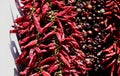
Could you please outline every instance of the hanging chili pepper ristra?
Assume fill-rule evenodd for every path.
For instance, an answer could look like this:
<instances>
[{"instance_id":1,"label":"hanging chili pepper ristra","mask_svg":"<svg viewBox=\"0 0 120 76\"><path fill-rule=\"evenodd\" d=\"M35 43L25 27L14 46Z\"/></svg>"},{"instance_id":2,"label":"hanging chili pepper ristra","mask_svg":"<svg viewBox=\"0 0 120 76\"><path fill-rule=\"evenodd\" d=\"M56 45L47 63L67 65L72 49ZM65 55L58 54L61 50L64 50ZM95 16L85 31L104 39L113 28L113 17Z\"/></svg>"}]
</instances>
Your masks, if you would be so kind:
<instances>
[{"instance_id":1,"label":"hanging chili pepper ristra","mask_svg":"<svg viewBox=\"0 0 120 76\"><path fill-rule=\"evenodd\" d=\"M9 31L11 32L9 33L16 33L18 37L18 41L22 52L18 57L16 60L16 64L22 64L24 67L22 71L20 71L20 76L119 76L120 66L120 32L120 22L119 24L120 18L120 1L118 0L106 0L108 1L102 0L48 0L22 0L20 1L22 5L23 6L19 6L23 14L23 16L19 17L14 20L14 22L16 26L11 26L15 29Z\"/></svg>"}]
</instances>

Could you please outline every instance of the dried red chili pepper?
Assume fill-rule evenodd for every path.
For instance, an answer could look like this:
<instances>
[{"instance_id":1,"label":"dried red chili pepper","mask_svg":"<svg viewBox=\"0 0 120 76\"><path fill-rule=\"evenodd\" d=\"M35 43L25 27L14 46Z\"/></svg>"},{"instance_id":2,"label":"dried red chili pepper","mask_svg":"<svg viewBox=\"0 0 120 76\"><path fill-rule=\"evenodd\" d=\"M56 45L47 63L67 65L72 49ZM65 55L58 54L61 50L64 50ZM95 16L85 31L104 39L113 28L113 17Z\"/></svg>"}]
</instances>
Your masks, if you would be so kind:
<instances>
[{"instance_id":1,"label":"dried red chili pepper","mask_svg":"<svg viewBox=\"0 0 120 76\"><path fill-rule=\"evenodd\" d=\"M43 31L42 30L43 33L49 29L47 28L50 28L53 24L55 22L49 22L49 23L45 25L42 29Z\"/></svg>"},{"instance_id":2,"label":"dried red chili pepper","mask_svg":"<svg viewBox=\"0 0 120 76\"><path fill-rule=\"evenodd\" d=\"M107 38L111 35L109 34L111 33L107 34L103 40L103 42L106 42Z\"/></svg>"},{"instance_id":3,"label":"dried red chili pepper","mask_svg":"<svg viewBox=\"0 0 120 76\"><path fill-rule=\"evenodd\" d=\"M21 76L25 76L28 75L30 68L31 67L26 67L25 70L20 72L20 74Z\"/></svg>"},{"instance_id":4,"label":"dried red chili pepper","mask_svg":"<svg viewBox=\"0 0 120 76\"><path fill-rule=\"evenodd\" d=\"M54 35L55 33L55 31L52 31L50 32L43 37L42 40L44 40Z\"/></svg>"},{"instance_id":5,"label":"dried red chili pepper","mask_svg":"<svg viewBox=\"0 0 120 76\"><path fill-rule=\"evenodd\" d=\"M58 32L55 33L57 38L60 43L61 44L63 40L62 39L61 34Z\"/></svg>"},{"instance_id":6,"label":"dried red chili pepper","mask_svg":"<svg viewBox=\"0 0 120 76\"><path fill-rule=\"evenodd\" d=\"M49 73L43 70L41 73L43 76L51 76Z\"/></svg>"},{"instance_id":7,"label":"dried red chili pepper","mask_svg":"<svg viewBox=\"0 0 120 76\"><path fill-rule=\"evenodd\" d=\"M60 54L63 54L66 59L67 59L70 64L71 62L71 60L68 54L63 50L59 51L62 53Z\"/></svg>"},{"instance_id":8,"label":"dried red chili pepper","mask_svg":"<svg viewBox=\"0 0 120 76\"><path fill-rule=\"evenodd\" d=\"M36 16L34 15L36 14L33 14L34 24L38 32L41 33L42 31L42 29L38 20Z\"/></svg>"},{"instance_id":9,"label":"dried red chili pepper","mask_svg":"<svg viewBox=\"0 0 120 76\"><path fill-rule=\"evenodd\" d=\"M34 74L29 75L31 76L40 76L40 74L38 73L34 73Z\"/></svg>"},{"instance_id":10,"label":"dried red chili pepper","mask_svg":"<svg viewBox=\"0 0 120 76\"><path fill-rule=\"evenodd\" d=\"M16 59L16 64L20 64L22 59L27 55L27 51L24 50L21 54L22 55L18 55L20 56Z\"/></svg>"},{"instance_id":11,"label":"dried red chili pepper","mask_svg":"<svg viewBox=\"0 0 120 76\"><path fill-rule=\"evenodd\" d=\"M24 49L32 47L36 45L37 44L37 40L33 40L26 45L21 47L21 49Z\"/></svg>"},{"instance_id":12,"label":"dried red chili pepper","mask_svg":"<svg viewBox=\"0 0 120 76\"><path fill-rule=\"evenodd\" d=\"M109 63L105 68L106 69L113 65L115 63L116 59L113 59L115 60L111 60L113 61Z\"/></svg>"},{"instance_id":13,"label":"dried red chili pepper","mask_svg":"<svg viewBox=\"0 0 120 76\"><path fill-rule=\"evenodd\" d=\"M57 57L54 56L46 58L39 63L38 66L40 66L47 63L52 62L53 62L57 59L55 58Z\"/></svg>"},{"instance_id":14,"label":"dried red chili pepper","mask_svg":"<svg viewBox=\"0 0 120 76\"><path fill-rule=\"evenodd\" d=\"M62 62L70 68L70 64L66 58L60 53L58 53L58 56Z\"/></svg>"},{"instance_id":15,"label":"dried red chili pepper","mask_svg":"<svg viewBox=\"0 0 120 76\"><path fill-rule=\"evenodd\" d=\"M110 76L113 76L114 71L115 67L115 64L113 64L111 70L111 72Z\"/></svg>"},{"instance_id":16,"label":"dried red chili pepper","mask_svg":"<svg viewBox=\"0 0 120 76\"><path fill-rule=\"evenodd\" d=\"M51 66L48 70L50 74L57 70L59 66L57 65L59 64L54 64L56 65Z\"/></svg>"},{"instance_id":17,"label":"dried red chili pepper","mask_svg":"<svg viewBox=\"0 0 120 76\"><path fill-rule=\"evenodd\" d=\"M20 46L21 45L26 43L27 41L28 43L28 40L35 37L35 35L33 34L30 36L26 37L19 41Z\"/></svg>"}]
</instances>

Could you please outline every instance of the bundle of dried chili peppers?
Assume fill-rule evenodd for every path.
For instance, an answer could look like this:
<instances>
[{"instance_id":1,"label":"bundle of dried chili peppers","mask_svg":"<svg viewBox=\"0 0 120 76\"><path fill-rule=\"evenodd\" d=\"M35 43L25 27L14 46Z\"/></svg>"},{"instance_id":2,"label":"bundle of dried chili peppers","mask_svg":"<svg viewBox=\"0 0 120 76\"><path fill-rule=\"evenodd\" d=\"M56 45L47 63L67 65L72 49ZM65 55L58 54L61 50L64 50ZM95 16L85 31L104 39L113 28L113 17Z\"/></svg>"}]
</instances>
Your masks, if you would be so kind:
<instances>
[{"instance_id":1,"label":"bundle of dried chili peppers","mask_svg":"<svg viewBox=\"0 0 120 76\"><path fill-rule=\"evenodd\" d=\"M20 75L23 76L120 76L120 21L120 1L118 0L21 0L21 2L22 6L18 7L21 9L23 15L20 17L14 20L15 25L14 26L14 30L9 31L12 33L16 33L18 37L18 41L22 52L20 56L16 59L16 64L21 64L24 66L24 70L20 71Z\"/></svg>"}]
</instances>

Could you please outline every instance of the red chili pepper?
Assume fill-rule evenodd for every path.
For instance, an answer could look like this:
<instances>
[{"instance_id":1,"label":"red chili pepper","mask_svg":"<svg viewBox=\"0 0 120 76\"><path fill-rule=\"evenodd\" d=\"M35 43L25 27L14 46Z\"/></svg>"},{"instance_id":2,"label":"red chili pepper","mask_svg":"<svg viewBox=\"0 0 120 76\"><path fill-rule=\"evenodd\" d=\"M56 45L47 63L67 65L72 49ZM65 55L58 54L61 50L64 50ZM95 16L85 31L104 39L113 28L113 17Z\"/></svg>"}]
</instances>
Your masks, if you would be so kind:
<instances>
[{"instance_id":1,"label":"red chili pepper","mask_svg":"<svg viewBox=\"0 0 120 76\"><path fill-rule=\"evenodd\" d=\"M70 64L66 58L60 53L58 53L58 56L62 62L70 68Z\"/></svg>"},{"instance_id":2,"label":"red chili pepper","mask_svg":"<svg viewBox=\"0 0 120 76\"><path fill-rule=\"evenodd\" d=\"M59 28L60 27L62 35L63 33L63 28L62 24L58 18L56 18L56 20L58 24Z\"/></svg>"},{"instance_id":3,"label":"red chili pepper","mask_svg":"<svg viewBox=\"0 0 120 76\"><path fill-rule=\"evenodd\" d=\"M73 41L75 41L75 39L71 37L67 37L63 40L66 42Z\"/></svg>"},{"instance_id":4,"label":"red chili pepper","mask_svg":"<svg viewBox=\"0 0 120 76\"><path fill-rule=\"evenodd\" d=\"M108 30L112 28L112 27L111 23L108 27L107 25L107 29L106 27L105 30Z\"/></svg>"},{"instance_id":5,"label":"red chili pepper","mask_svg":"<svg viewBox=\"0 0 120 76\"><path fill-rule=\"evenodd\" d=\"M30 68L31 67L26 67L25 70L20 72L20 74L21 76L25 76L28 75Z\"/></svg>"},{"instance_id":6,"label":"red chili pepper","mask_svg":"<svg viewBox=\"0 0 120 76\"><path fill-rule=\"evenodd\" d=\"M117 65L119 65L118 68L117 72L118 76L120 76L120 64Z\"/></svg>"},{"instance_id":7,"label":"red chili pepper","mask_svg":"<svg viewBox=\"0 0 120 76\"><path fill-rule=\"evenodd\" d=\"M63 16L72 10L74 8L71 6L66 6L63 11L60 12L59 11L58 16Z\"/></svg>"},{"instance_id":8,"label":"red chili pepper","mask_svg":"<svg viewBox=\"0 0 120 76\"><path fill-rule=\"evenodd\" d=\"M21 7L23 9L28 9L32 7L31 3L32 4L31 2Z\"/></svg>"},{"instance_id":9,"label":"red chili pepper","mask_svg":"<svg viewBox=\"0 0 120 76\"><path fill-rule=\"evenodd\" d=\"M30 58L30 60L28 64L28 67L31 67L35 64L36 60L36 54L34 52L34 54L29 56Z\"/></svg>"},{"instance_id":10,"label":"red chili pepper","mask_svg":"<svg viewBox=\"0 0 120 76\"><path fill-rule=\"evenodd\" d=\"M73 73L73 76L79 76L79 74L75 73Z\"/></svg>"},{"instance_id":11,"label":"red chili pepper","mask_svg":"<svg viewBox=\"0 0 120 76\"><path fill-rule=\"evenodd\" d=\"M47 52L47 50L42 50L38 47L35 47L35 49L38 55L39 54L40 55L42 53Z\"/></svg>"},{"instance_id":12,"label":"red chili pepper","mask_svg":"<svg viewBox=\"0 0 120 76\"><path fill-rule=\"evenodd\" d=\"M70 20L75 19L76 14L74 14L71 16L67 15L63 16L64 18L68 20L68 19L72 19Z\"/></svg>"},{"instance_id":13,"label":"red chili pepper","mask_svg":"<svg viewBox=\"0 0 120 76\"><path fill-rule=\"evenodd\" d=\"M42 60L38 65L39 66L40 66L47 63L52 62L56 60L56 57L54 56L50 57L49 57Z\"/></svg>"},{"instance_id":14,"label":"red chili pepper","mask_svg":"<svg viewBox=\"0 0 120 76\"><path fill-rule=\"evenodd\" d=\"M111 66L115 63L116 59L113 59L115 60L111 60L113 61L111 62L104 68L105 70Z\"/></svg>"},{"instance_id":15,"label":"red chili pepper","mask_svg":"<svg viewBox=\"0 0 120 76\"><path fill-rule=\"evenodd\" d=\"M42 8L42 15L44 16L47 12L49 9L49 5L47 3L43 5Z\"/></svg>"},{"instance_id":16,"label":"red chili pepper","mask_svg":"<svg viewBox=\"0 0 120 76\"><path fill-rule=\"evenodd\" d=\"M53 50L57 47L56 46L53 46L49 47L50 52L51 51L55 51Z\"/></svg>"},{"instance_id":17,"label":"red chili pepper","mask_svg":"<svg viewBox=\"0 0 120 76\"><path fill-rule=\"evenodd\" d=\"M58 8L62 9L64 5L63 2L59 1L55 0L57 1L53 0L54 1L51 0L51 2L52 6L53 6L57 5L58 7Z\"/></svg>"},{"instance_id":18,"label":"red chili pepper","mask_svg":"<svg viewBox=\"0 0 120 76\"><path fill-rule=\"evenodd\" d=\"M47 48L47 45L41 44L40 43L39 47L44 49Z\"/></svg>"},{"instance_id":19,"label":"red chili pepper","mask_svg":"<svg viewBox=\"0 0 120 76\"><path fill-rule=\"evenodd\" d=\"M114 14L116 18L117 17L120 21L120 16L116 14Z\"/></svg>"},{"instance_id":20,"label":"red chili pepper","mask_svg":"<svg viewBox=\"0 0 120 76\"><path fill-rule=\"evenodd\" d=\"M86 68L86 67L82 65L81 67L81 65L77 65L78 67L79 68L84 70L85 71L93 69L91 68Z\"/></svg>"},{"instance_id":21,"label":"red chili pepper","mask_svg":"<svg viewBox=\"0 0 120 76\"><path fill-rule=\"evenodd\" d=\"M42 29L38 20L36 16L34 15L36 14L33 14L34 24L38 32L41 34L42 30Z\"/></svg>"},{"instance_id":22,"label":"red chili pepper","mask_svg":"<svg viewBox=\"0 0 120 76\"><path fill-rule=\"evenodd\" d=\"M14 22L19 24L20 22L24 22L29 20L30 18L27 16L22 16L20 17L15 19Z\"/></svg>"},{"instance_id":23,"label":"red chili pepper","mask_svg":"<svg viewBox=\"0 0 120 76\"><path fill-rule=\"evenodd\" d=\"M42 28L43 32L42 30L43 33L47 31L49 27L50 28L53 24L55 22L50 22L48 23Z\"/></svg>"},{"instance_id":24,"label":"red chili pepper","mask_svg":"<svg viewBox=\"0 0 120 76\"><path fill-rule=\"evenodd\" d=\"M109 25L107 25L108 21L108 18L106 18L104 22L106 27Z\"/></svg>"},{"instance_id":25,"label":"red chili pepper","mask_svg":"<svg viewBox=\"0 0 120 76\"><path fill-rule=\"evenodd\" d=\"M18 33L18 30L10 30L10 33Z\"/></svg>"},{"instance_id":26,"label":"red chili pepper","mask_svg":"<svg viewBox=\"0 0 120 76\"><path fill-rule=\"evenodd\" d=\"M41 9L42 8L37 8L35 11L35 13L39 14Z\"/></svg>"},{"instance_id":27,"label":"red chili pepper","mask_svg":"<svg viewBox=\"0 0 120 76\"><path fill-rule=\"evenodd\" d=\"M67 59L70 64L71 62L71 60L68 54L63 50L59 51L62 53L60 54L63 54L66 59Z\"/></svg>"},{"instance_id":28,"label":"red chili pepper","mask_svg":"<svg viewBox=\"0 0 120 76\"><path fill-rule=\"evenodd\" d=\"M19 26L17 26L18 28L23 29L27 28L30 24L30 22L26 22L28 21L24 22Z\"/></svg>"},{"instance_id":29,"label":"red chili pepper","mask_svg":"<svg viewBox=\"0 0 120 76\"><path fill-rule=\"evenodd\" d=\"M37 73L32 74L29 76L39 76L41 75L37 72Z\"/></svg>"},{"instance_id":30,"label":"red chili pepper","mask_svg":"<svg viewBox=\"0 0 120 76\"><path fill-rule=\"evenodd\" d=\"M110 76L113 76L113 73L115 69L115 64L113 64L111 69Z\"/></svg>"},{"instance_id":31,"label":"red chili pepper","mask_svg":"<svg viewBox=\"0 0 120 76\"><path fill-rule=\"evenodd\" d=\"M56 71L58 68L59 67L58 64L54 64L56 65L51 66L48 70L50 74Z\"/></svg>"},{"instance_id":32,"label":"red chili pepper","mask_svg":"<svg viewBox=\"0 0 120 76\"><path fill-rule=\"evenodd\" d=\"M104 37L103 42L107 42L106 41L110 35L110 33L108 34Z\"/></svg>"},{"instance_id":33,"label":"red chili pepper","mask_svg":"<svg viewBox=\"0 0 120 76\"><path fill-rule=\"evenodd\" d=\"M37 44L37 40L33 40L26 45L20 48L22 49L29 48L35 46Z\"/></svg>"},{"instance_id":34,"label":"red chili pepper","mask_svg":"<svg viewBox=\"0 0 120 76\"><path fill-rule=\"evenodd\" d=\"M41 0L41 5L42 7L45 3L45 0Z\"/></svg>"},{"instance_id":35,"label":"red chili pepper","mask_svg":"<svg viewBox=\"0 0 120 76\"><path fill-rule=\"evenodd\" d=\"M106 54L105 57L110 57L116 55L116 52L112 52L114 53Z\"/></svg>"},{"instance_id":36,"label":"red chili pepper","mask_svg":"<svg viewBox=\"0 0 120 76\"><path fill-rule=\"evenodd\" d=\"M72 30L71 31L75 32L73 33L81 34L76 28L76 23L74 22L68 22L69 25Z\"/></svg>"},{"instance_id":37,"label":"red chili pepper","mask_svg":"<svg viewBox=\"0 0 120 76\"><path fill-rule=\"evenodd\" d=\"M103 64L112 58L113 57L107 57L109 58L102 59L101 63Z\"/></svg>"},{"instance_id":38,"label":"red chili pepper","mask_svg":"<svg viewBox=\"0 0 120 76\"><path fill-rule=\"evenodd\" d=\"M20 46L21 45L24 44L30 40L30 39L35 37L35 34L30 35L32 36L28 36L19 41Z\"/></svg>"},{"instance_id":39,"label":"red chili pepper","mask_svg":"<svg viewBox=\"0 0 120 76\"><path fill-rule=\"evenodd\" d=\"M33 47L31 50L30 48L29 56L30 62L29 60L28 67L32 67L36 61L37 57L36 58L36 53L34 53L35 49Z\"/></svg>"},{"instance_id":40,"label":"red chili pepper","mask_svg":"<svg viewBox=\"0 0 120 76\"><path fill-rule=\"evenodd\" d=\"M55 33L56 32L52 31L48 33L41 39L44 40L46 39L49 38L55 34Z\"/></svg>"},{"instance_id":41,"label":"red chili pepper","mask_svg":"<svg viewBox=\"0 0 120 76\"><path fill-rule=\"evenodd\" d=\"M84 51L77 49L74 50L77 52L78 56L79 56L83 59L87 56L82 52Z\"/></svg>"},{"instance_id":42,"label":"red chili pepper","mask_svg":"<svg viewBox=\"0 0 120 76\"><path fill-rule=\"evenodd\" d=\"M47 45L41 44L38 46L41 48L46 49L50 47L55 46L55 43L51 43Z\"/></svg>"},{"instance_id":43,"label":"red chili pepper","mask_svg":"<svg viewBox=\"0 0 120 76\"><path fill-rule=\"evenodd\" d=\"M31 25L31 28L30 26L29 31L32 31L35 27L35 25Z\"/></svg>"},{"instance_id":44,"label":"red chili pepper","mask_svg":"<svg viewBox=\"0 0 120 76\"><path fill-rule=\"evenodd\" d=\"M55 46L55 43L51 43L46 46L48 47Z\"/></svg>"},{"instance_id":45,"label":"red chili pepper","mask_svg":"<svg viewBox=\"0 0 120 76\"><path fill-rule=\"evenodd\" d=\"M57 38L60 43L61 44L63 40L62 39L61 34L58 32L55 33Z\"/></svg>"},{"instance_id":46,"label":"red chili pepper","mask_svg":"<svg viewBox=\"0 0 120 76\"><path fill-rule=\"evenodd\" d=\"M67 52L67 53L71 53L70 52L69 48L65 45L62 45L63 47Z\"/></svg>"},{"instance_id":47,"label":"red chili pepper","mask_svg":"<svg viewBox=\"0 0 120 76\"><path fill-rule=\"evenodd\" d=\"M24 34L28 32L29 28L25 28L27 29L18 30L18 32L19 36Z\"/></svg>"},{"instance_id":48,"label":"red chili pepper","mask_svg":"<svg viewBox=\"0 0 120 76\"><path fill-rule=\"evenodd\" d=\"M20 54L16 60L16 64L20 64L22 59L26 56L27 52L25 49L21 54L21 56Z\"/></svg>"},{"instance_id":49,"label":"red chili pepper","mask_svg":"<svg viewBox=\"0 0 120 76\"><path fill-rule=\"evenodd\" d=\"M112 2L106 4L105 6L108 7L112 6L114 3L114 1L110 1Z\"/></svg>"},{"instance_id":50,"label":"red chili pepper","mask_svg":"<svg viewBox=\"0 0 120 76\"><path fill-rule=\"evenodd\" d=\"M102 52L110 52L112 50L113 46L112 44L111 46L106 49L102 50Z\"/></svg>"},{"instance_id":51,"label":"red chili pepper","mask_svg":"<svg viewBox=\"0 0 120 76\"><path fill-rule=\"evenodd\" d=\"M40 67L43 69L45 69L50 67L51 66L47 64Z\"/></svg>"},{"instance_id":52,"label":"red chili pepper","mask_svg":"<svg viewBox=\"0 0 120 76\"><path fill-rule=\"evenodd\" d=\"M51 76L49 73L44 70L40 73L44 76Z\"/></svg>"},{"instance_id":53,"label":"red chili pepper","mask_svg":"<svg viewBox=\"0 0 120 76\"><path fill-rule=\"evenodd\" d=\"M105 11L104 15L111 15L113 13L110 11L106 12Z\"/></svg>"},{"instance_id":54,"label":"red chili pepper","mask_svg":"<svg viewBox=\"0 0 120 76\"><path fill-rule=\"evenodd\" d=\"M84 41L84 37L82 35L75 33L73 33L72 36L80 40Z\"/></svg>"},{"instance_id":55,"label":"red chili pepper","mask_svg":"<svg viewBox=\"0 0 120 76\"><path fill-rule=\"evenodd\" d=\"M23 4L26 4L32 1L30 0L21 0L22 5Z\"/></svg>"},{"instance_id":56,"label":"red chili pepper","mask_svg":"<svg viewBox=\"0 0 120 76\"><path fill-rule=\"evenodd\" d=\"M71 42L75 48L80 48L80 47L77 41L71 41Z\"/></svg>"}]
</instances>

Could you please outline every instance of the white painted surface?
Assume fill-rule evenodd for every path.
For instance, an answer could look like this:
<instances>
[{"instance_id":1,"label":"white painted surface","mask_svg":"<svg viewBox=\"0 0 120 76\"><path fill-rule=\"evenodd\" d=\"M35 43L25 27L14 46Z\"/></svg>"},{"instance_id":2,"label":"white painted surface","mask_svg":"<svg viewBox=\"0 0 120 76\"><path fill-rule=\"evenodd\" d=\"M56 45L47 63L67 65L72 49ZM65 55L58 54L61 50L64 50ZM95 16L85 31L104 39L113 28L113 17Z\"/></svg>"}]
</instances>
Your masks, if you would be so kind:
<instances>
[{"instance_id":1,"label":"white painted surface","mask_svg":"<svg viewBox=\"0 0 120 76\"><path fill-rule=\"evenodd\" d=\"M15 1L13 0L0 0L0 76L19 76L17 73L17 69L15 69L16 67L14 59L17 57L19 49L18 48L19 48L17 44L17 39L15 34L9 34L9 30L11 29L11 25L13 25L12 15L11 13L10 6L12 9L14 17L17 17L18 13L19 14L16 8ZM16 50L15 46L17 46L18 51Z\"/></svg>"}]
</instances>

